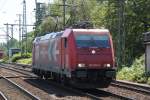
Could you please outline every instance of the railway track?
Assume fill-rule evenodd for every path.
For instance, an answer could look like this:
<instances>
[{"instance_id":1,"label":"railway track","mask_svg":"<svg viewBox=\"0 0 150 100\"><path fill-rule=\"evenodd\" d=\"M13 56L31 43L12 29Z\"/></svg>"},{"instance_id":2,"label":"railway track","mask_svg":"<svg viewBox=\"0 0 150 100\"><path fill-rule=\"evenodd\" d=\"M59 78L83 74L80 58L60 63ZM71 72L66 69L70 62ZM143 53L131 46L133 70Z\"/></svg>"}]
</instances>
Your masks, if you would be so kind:
<instances>
[{"instance_id":1,"label":"railway track","mask_svg":"<svg viewBox=\"0 0 150 100\"><path fill-rule=\"evenodd\" d=\"M46 87L53 85L52 86L52 87L59 88L61 90L69 92L67 91L71 92L69 93L77 94L77 96L81 96L80 95L88 97L86 98L96 98L91 96L85 95L85 94L74 89L65 87L55 82L53 82L48 80L38 79L36 76L34 81L34 79L31 79L29 77L32 77L33 78L31 74L28 73L28 71L23 72L21 71L25 71L17 67L15 69L11 69L14 68L15 67L10 66L12 67L12 68L8 67L6 67L10 65L1 65L1 67L8 70L15 71L15 72L23 74L28 75L28 77L29 79L26 81L29 83L33 85L34 86L38 87L39 88L43 88L44 89L46 85ZM43 91L47 91L47 89L46 89ZM17 77L13 77L11 78L15 78ZM61 95L63 94L59 94L57 95ZM9 76L8 78L10 78ZM91 99L87 99L89 100ZM99 100L98 98L97 100Z\"/></svg>"},{"instance_id":2,"label":"railway track","mask_svg":"<svg viewBox=\"0 0 150 100\"><path fill-rule=\"evenodd\" d=\"M27 68L31 68L33 66L30 64L24 64L12 63L6 63L8 64L15 65Z\"/></svg>"},{"instance_id":3,"label":"railway track","mask_svg":"<svg viewBox=\"0 0 150 100\"><path fill-rule=\"evenodd\" d=\"M135 83L128 82L124 81L114 81L110 84L113 86L122 88L127 89L132 91L136 91L136 92L148 95L150 94L150 86L146 85L142 85Z\"/></svg>"},{"instance_id":4,"label":"railway track","mask_svg":"<svg viewBox=\"0 0 150 100\"><path fill-rule=\"evenodd\" d=\"M85 96L92 99L93 100L104 100L102 99L109 100L133 100L127 97L125 97L115 94L111 93L107 91L96 89L80 89L69 86L64 85L60 85L60 84L54 81L50 80L43 80L39 79L35 81L38 81L36 82L30 81L30 83L36 86L36 85L39 86L37 83L42 82L46 83L53 86L54 87L64 90L77 94L83 96Z\"/></svg>"},{"instance_id":5,"label":"railway track","mask_svg":"<svg viewBox=\"0 0 150 100\"><path fill-rule=\"evenodd\" d=\"M21 66L20 64L18 65L12 64L14 65L8 64L0 64L0 65L8 67L13 67L14 69L18 69L31 73L32 71L32 67L27 67L24 65Z\"/></svg>"},{"instance_id":6,"label":"railway track","mask_svg":"<svg viewBox=\"0 0 150 100\"><path fill-rule=\"evenodd\" d=\"M44 81L44 83L48 83L49 85L53 85L55 87L63 89L67 91L68 91L81 95L86 96L95 100L101 100L101 98L105 99L105 98L109 99L113 98L116 99L120 99L118 100L123 99L130 99L122 96L116 95L118 94L113 94L109 92L101 90L86 90L88 91L83 90L70 87L62 85L60 85L60 83L55 82L51 80L43 80L37 79L38 82L36 82L30 81L31 84L37 86L38 86L38 83ZM9 70L15 71L22 74L28 75L28 78L31 74L31 71L29 75L28 71L25 71L20 68L16 67L14 70L14 67L10 68L5 66L6 67L2 66L2 68L5 68ZM97 92L95 95L95 91ZM23 71L25 72L22 72Z\"/></svg>"},{"instance_id":7,"label":"railway track","mask_svg":"<svg viewBox=\"0 0 150 100\"><path fill-rule=\"evenodd\" d=\"M86 96L91 98L94 99L98 100L102 99L111 98L118 99L131 100L136 98L132 98L132 96L130 98L130 96L126 96L120 95L116 93L116 94L112 92L105 90L101 89L97 89L83 90L74 89L74 88L66 86L66 87L61 86L62 87L58 87L61 85L59 84L57 83L49 82L46 80L43 81L48 82L48 84L49 84L56 85L56 86L57 87L67 89L67 91L70 90L68 91L72 91L82 95L86 95ZM124 88L122 89L128 90L143 94L148 95L150 94L150 87L148 86L147 86L136 84L131 83L122 81L113 81L110 86L116 87L116 89L119 88ZM29 76L31 75L26 73L29 73L25 71L22 73L22 71L21 72L22 74L25 74ZM13 70L23 70L21 69L17 67L18 68L16 68ZM30 83L35 84L37 83L33 83L32 82ZM132 92L131 93L130 95L133 95ZM20 64L19 66L21 66ZM57 84L59 85L57 85L55 84Z\"/></svg>"},{"instance_id":8,"label":"railway track","mask_svg":"<svg viewBox=\"0 0 150 100\"><path fill-rule=\"evenodd\" d=\"M10 65L6 65L0 64L0 67L5 69L10 70L15 72L20 73L24 75L29 78L33 78L38 76L35 75L30 71L20 68L14 67L15 66L7 67Z\"/></svg>"},{"instance_id":9,"label":"railway track","mask_svg":"<svg viewBox=\"0 0 150 100\"><path fill-rule=\"evenodd\" d=\"M6 96L1 92L0 93L0 100L7 100Z\"/></svg>"},{"instance_id":10,"label":"railway track","mask_svg":"<svg viewBox=\"0 0 150 100\"><path fill-rule=\"evenodd\" d=\"M111 92L106 91L101 89L90 89L86 90L82 90L84 91L89 95L96 96L94 97L104 99L117 100L134 100L131 98L127 97L116 94L115 94Z\"/></svg>"},{"instance_id":11,"label":"railway track","mask_svg":"<svg viewBox=\"0 0 150 100\"><path fill-rule=\"evenodd\" d=\"M22 87L18 85L12 81L2 76L0 76L0 89L3 93L5 96L4 100L8 100L6 99L11 100L17 100L15 99L20 100L18 99L23 100L40 100L40 99L32 94L28 91L26 90Z\"/></svg>"}]
</instances>

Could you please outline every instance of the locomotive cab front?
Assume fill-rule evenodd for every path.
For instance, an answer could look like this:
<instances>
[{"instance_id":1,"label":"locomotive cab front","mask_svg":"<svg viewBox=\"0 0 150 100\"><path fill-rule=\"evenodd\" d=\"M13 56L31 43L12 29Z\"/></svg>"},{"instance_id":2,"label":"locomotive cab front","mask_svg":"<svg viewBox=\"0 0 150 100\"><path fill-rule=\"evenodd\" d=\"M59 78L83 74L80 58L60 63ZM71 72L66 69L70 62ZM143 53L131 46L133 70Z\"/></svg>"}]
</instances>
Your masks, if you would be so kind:
<instances>
[{"instance_id":1,"label":"locomotive cab front","mask_svg":"<svg viewBox=\"0 0 150 100\"><path fill-rule=\"evenodd\" d=\"M115 70L114 61L114 56L113 45L112 41L111 36L108 30L92 29L74 29L73 32L75 44L76 54L75 63L76 61L76 66L74 69L73 73L72 73L76 80L77 81L81 81L80 86L82 82L84 83L83 87L87 86L84 84L88 82L87 87L94 85L95 87L97 83L98 87L107 87L113 79L115 79L116 74Z\"/></svg>"}]
</instances>

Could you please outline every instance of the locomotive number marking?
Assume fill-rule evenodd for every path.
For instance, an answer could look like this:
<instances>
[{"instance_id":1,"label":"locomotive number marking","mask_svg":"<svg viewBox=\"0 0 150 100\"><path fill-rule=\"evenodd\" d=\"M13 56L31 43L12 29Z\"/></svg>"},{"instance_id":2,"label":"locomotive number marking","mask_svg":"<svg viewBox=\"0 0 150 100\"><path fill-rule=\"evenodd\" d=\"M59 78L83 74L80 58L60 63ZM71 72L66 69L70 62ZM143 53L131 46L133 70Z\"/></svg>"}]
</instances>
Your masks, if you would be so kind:
<instances>
[{"instance_id":1,"label":"locomotive number marking","mask_svg":"<svg viewBox=\"0 0 150 100\"><path fill-rule=\"evenodd\" d=\"M48 57L50 61L54 61L57 62L57 55L59 54L59 50L57 50L57 42L54 40L53 39L49 45L48 50Z\"/></svg>"},{"instance_id":2,"label":"locomotive number marking","mask_svg":"<svg viewBox=\"0 0 150 100\"><path fill-rule=\"evenodd\" d=\"M57 50L57 44L58 43L54 42L53 53L52 52L53 58L54 59L52 60L57 61L57 55L59 54L59 50Z\"/></svg>"}]
</instances>

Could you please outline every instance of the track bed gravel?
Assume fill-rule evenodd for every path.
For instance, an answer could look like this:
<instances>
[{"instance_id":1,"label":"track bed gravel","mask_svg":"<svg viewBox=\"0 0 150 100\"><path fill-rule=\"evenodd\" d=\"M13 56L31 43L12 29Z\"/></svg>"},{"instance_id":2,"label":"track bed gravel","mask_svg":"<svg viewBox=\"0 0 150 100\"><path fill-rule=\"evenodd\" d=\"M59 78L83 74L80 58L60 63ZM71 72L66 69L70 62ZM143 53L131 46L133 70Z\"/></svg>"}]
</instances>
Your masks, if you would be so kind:
<instances>
[{"instance_id":1,"label":"track bed gravel","mask_svg":"<svg viewBox=\"0 0 150 100\"><path fill-rule=\"evenodd\" d=\"M33 100L31 98L19 90L18 88L14 87L15 86L9 83L9 82L2 78L0 78L0 91L2 91L7 98L9 100Z\"/></svg>"},{"instance_id":2,"label":"track bed gravel","mask_svg":"<svg viewBox=\"0 0 150 100\"><path fill-rule=\"evenodd\" d=\"M108 91L112 93L117 94L123 96L128 97L135 100L150 100L150 94L148 95L143 94L133 91L126 89L118 87L115 87L110 85L108 88L103 89L103 90Z\"/></svg>"}]
</instances>

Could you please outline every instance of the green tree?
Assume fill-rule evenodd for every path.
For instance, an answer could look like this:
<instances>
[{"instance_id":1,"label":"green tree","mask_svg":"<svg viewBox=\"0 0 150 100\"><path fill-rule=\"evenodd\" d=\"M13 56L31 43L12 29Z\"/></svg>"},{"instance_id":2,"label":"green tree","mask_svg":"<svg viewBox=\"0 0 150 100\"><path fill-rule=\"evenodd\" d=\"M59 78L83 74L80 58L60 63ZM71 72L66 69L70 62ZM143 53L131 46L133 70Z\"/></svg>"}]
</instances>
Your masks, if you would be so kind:
<instances>
[{"instance_id":1,"label":"green tree","mask_svg":"<svg viewBox=\"0 0 150 100\"><path fill-rule=\"evenodd\" d=\"M147 12L150 10L150 0L66 0L66 18L65 16L66 22L66 27L70 27L73 24L77 22L83 21L87 21L91 22L94 26L96 28L102 28L100 27L108 28L112 34L116 53L116 57L122 59L121 64L132 64L133 60L137 57L139 57L143 52L144 54L144 47L142 37L142 33L150 30L148 26L150 23L150 13ZM42 22L35 31L35 35L40 36L45 34L48 32L59 31L63 29L63 7L59 5L63 5L62 0L54 0L54 3L48 6L46 10L48 14Z\"/></svg>"}]
</instances>

